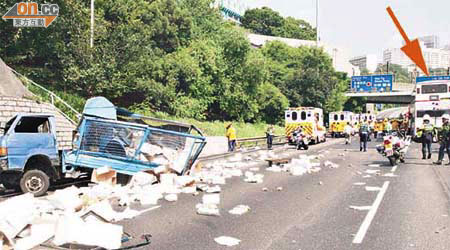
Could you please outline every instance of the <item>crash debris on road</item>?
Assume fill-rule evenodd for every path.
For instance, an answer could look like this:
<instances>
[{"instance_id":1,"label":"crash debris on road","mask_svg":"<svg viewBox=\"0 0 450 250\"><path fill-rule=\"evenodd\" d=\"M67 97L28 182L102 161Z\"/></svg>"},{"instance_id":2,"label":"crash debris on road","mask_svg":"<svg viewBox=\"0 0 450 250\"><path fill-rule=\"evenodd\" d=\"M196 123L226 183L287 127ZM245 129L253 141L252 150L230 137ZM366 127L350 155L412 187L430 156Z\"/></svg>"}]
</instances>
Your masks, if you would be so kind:
<instances>
[{"instance_id":1,"label":"crash debris on road","mask_svg":"<svg viewBox=\"0 0 450 250\"><path fill-rule=\"evenodd\" d=\"M250 211L250 207L246 205L239 205L233 208L234 209L229 210L229 213L235 215L241 215L246 213Z\"/></svg>"},{"instance_id":2,"label":"crash debris on road","mask_svg":"<svg viewBox=\"0 0 450 250\"><path fill-rule=\"evenodd\" d=\"M231 159L213 162L204 165L198 164L192 168L189 175L179 175L165 165L148 170L135 173L127 185L118 184L118 173L109 167L98 168L93 171L91 180L92 184L86 187L71 187L56 191L52 194L44 197L37 198L30 194L26 194L14 197L0 203L0 214L7 214L6 218L0 218L0 241L4 249L30 249L46 243L55 246L71 244L94 246L110 249L121 248L124 231L121 225L113 224L122 220L131 219L151 210L158 208L159 201L176 202L181 194L189 194L198 195L201 191L203 195L200 203L195 208L198 215L220 216L220 207L222 187L229 178L236 177L251 185L264 183L264 175L258 165L265 161L269 157L274 158L275 154L271 152L261 152L255 157L243 156L239 154L234 155ZM320 172L322 155L301 155L297 158L291 159L287 164L273 165L265 170L277 173L288 173L293 176L298 176ZM223 236L215 239L217 243L230 246L239 244L240 240L229 237ZM246 205L238 205L227 212L234 215L242 215L250 211L250 207ZM323 165L334 169L337 164L328 161ZM275 187L275 191L282 191L283 187ZM262 191L270 191L265 186ZM138 210L130 206L143 208Z\"/></svg>"},{"instance_id":3,"label":"crash debris on road","mask_svg":"<svg viewBox=\"0 0 450 250\"><path fill-rule=\"evenodd\" d=\"M129 183L124 186L116 184L117 180L117 173L106 166L93 171L92 180L95 184L80 188L73 186L59 190L48 196L37 198L29 193L14 197L0 203L0 214L5 215L0 218L0 237L2 244L2 249L31 249L44 243L59 246L69 244L96 246L108 249L120 248L124 232L122 226L113 223L127 219L132 219L141 214L160 207L150 205L156 205L159 199L164 199L171 202L177 201L179 193L196 193L194 176L180 176L170 173L159 173L158 176L149 172L140 172L134 175ZM136 210L129 207L132 202L137 206L142 206L142 210ZM113 207L123 207L117 210Z\"/></svg>"},{"instance_id":4,"label":"crash debris on road","mask_svg":"<svg viewBox=\"0 0 450 250\"><path fill-rule=\"evenodd\" d=\"M240 240L232 237L226 236L221 236L214 239L216 243L221 244L219 245L230 246L234 246L239 244L240 242Z\"/></svg>"}]
</instances>

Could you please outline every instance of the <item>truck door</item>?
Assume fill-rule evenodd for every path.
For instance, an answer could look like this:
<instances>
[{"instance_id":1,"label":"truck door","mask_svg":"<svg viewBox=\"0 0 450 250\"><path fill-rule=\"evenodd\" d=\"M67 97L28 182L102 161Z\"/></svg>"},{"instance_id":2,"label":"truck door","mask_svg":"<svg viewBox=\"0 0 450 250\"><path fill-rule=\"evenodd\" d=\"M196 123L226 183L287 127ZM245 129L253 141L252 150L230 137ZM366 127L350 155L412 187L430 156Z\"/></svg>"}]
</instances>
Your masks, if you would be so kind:
<instances>
[{"instance_id":1,"label":"truck door","mask_svg":"<svg viewBox=\"0 0 450 250\"><path fill-rule=\"evenodd\" d=\"M10 169L20 169L24 168L26 162L30 156L40 154L49 156L51 160L54 159L58 159L58 151L56 141L55 129L53 126L53 117L37 116L24 116L18 118L18 119L13 126L8 132L7 146L8 148L8 158Z\"/></svg>"}]
</instances>

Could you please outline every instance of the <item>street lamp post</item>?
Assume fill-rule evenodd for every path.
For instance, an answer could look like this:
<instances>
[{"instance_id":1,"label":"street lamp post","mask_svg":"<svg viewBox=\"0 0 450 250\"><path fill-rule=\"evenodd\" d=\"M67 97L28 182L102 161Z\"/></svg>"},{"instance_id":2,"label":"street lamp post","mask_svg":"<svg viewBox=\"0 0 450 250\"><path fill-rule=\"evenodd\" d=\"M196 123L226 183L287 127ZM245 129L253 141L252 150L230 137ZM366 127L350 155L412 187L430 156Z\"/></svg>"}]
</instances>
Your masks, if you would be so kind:
<instances>
[{"instance_id":1,"label":"street lamp post","mask_svg":"<svg viewBox=\"0 0 450 250\"><path fill-rule=\"evenodd\" d=\"M91 19L90 36L90 47L93 48L94 31L94 1L96 0L91 0Z\"/></svg>"},{"instance_id":2,"label":"street lamp post","mask_svg":"<svg viewBox=\"0 0 450 250\"><path fill-rule=\"evenodd\" d=\"M319 39L320 41L319 36L319 0L316 0L316 45L318 48L319 44Z\"/></svg>"}]
</instances>

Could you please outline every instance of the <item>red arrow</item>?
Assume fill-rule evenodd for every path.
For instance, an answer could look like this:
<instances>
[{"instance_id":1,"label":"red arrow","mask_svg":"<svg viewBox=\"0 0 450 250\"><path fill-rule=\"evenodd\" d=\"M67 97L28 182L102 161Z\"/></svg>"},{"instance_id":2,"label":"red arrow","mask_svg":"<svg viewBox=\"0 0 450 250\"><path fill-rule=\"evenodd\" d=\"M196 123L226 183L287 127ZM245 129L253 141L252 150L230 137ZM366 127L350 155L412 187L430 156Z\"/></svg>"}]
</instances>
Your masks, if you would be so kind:
<instances>
[{"instance_id":1,"label":"red arrow","mask_svg":"<svg viewBox=\"0 0 450 250\"><path fill-rule=\"evenodd\" d=\"M420 68L428 77L429 73L428 68L427 68L418 39L411 41L409 39L392 10L390 7L387 7L387 11L392 19L395 25L399 31L406 43L407 44L400 49Z\"/></svg>"}]
</instances>

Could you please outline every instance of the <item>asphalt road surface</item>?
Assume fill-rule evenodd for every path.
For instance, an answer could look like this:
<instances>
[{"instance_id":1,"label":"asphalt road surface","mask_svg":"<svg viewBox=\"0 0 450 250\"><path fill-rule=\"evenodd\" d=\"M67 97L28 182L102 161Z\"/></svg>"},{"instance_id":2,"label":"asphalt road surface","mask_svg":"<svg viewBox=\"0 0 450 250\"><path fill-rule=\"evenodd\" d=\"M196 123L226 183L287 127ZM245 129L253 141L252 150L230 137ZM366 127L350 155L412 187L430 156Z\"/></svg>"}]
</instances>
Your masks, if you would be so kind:
<instances>
[{"instance_id":1,"label":"asphalt road surface","mask_svg":"<svg viewBox=\"0 0 450 250\"><path fill-rule=\"evenodd\" d=\"M195 205L201 201L201 196L180 195L178 201L173 203L162 201L162 207L142 215L134 220L122 222L126 231L135 235L148 233L153 236L151 245L145 249L275 249L411 249L450 249L449 201L447 180L450 176L450 168L431 166L431 160L422 160L418 145L414 143L408 153L407 162L396 167L390 167L388 161L376 152L375 146L378 142L371 141L368 152L359 152L359 146L355 139L352 145L345 145L340 140L312 147L307 151L289 150L295 154L325 154L325 159L339 164L339 168L332 169L322 166L321 172L299 176L292 176L286 173L274 173L265 171L262 164L260 172L265 175L263 184L244 183L243 177L236 177L227 180L227 184L222 187L220 210L222 215L218 217L196 215ZM218 245L213 239L220 236L230 236L242 240L238 246L228 247ZM230 215L227 211L240 204L251 206L251 211L240 216ZM277 191L276 187L283 187L283 191ZM267 187L269 191L263 192L262 187ZM377 163L381 166L370 166ZM356 206L355 210L349 206Z\"/></svg>"}]
</instances>

